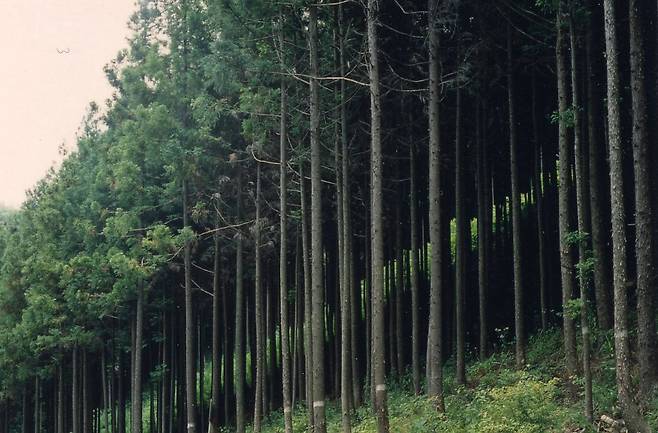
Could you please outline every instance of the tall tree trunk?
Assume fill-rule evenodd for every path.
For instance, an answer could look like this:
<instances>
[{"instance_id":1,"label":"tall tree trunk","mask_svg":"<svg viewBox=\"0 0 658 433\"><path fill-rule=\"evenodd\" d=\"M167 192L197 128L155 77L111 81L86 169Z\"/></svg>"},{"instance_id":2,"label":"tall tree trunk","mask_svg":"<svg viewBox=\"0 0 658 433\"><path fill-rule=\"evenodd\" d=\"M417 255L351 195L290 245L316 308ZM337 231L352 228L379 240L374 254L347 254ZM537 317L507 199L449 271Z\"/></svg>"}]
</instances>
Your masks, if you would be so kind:
<instances>
[{"instance_id":1,"label":"tall tree trunk","mask_svg":"<svg viewBox=\"0 0 658 433\"><path fill-rule=\"evenodd\" d=\"M323 261L322 216L321 152L320 135L319 85L317 77L319 76L318 51L317 8L314 4L309 10L310 69L312 77L310 81L310 125L311 147L311 263L312 304L313 366L313 403L314 433L326 433L325 408L324 335L324 298Z\"/></svg>"},{"instance_id":2,"label":"tall tree trunk","mask_svg":"<svg viewBox=\"0 0 658 433\"><path fill-rule=\"evenodd\" d=\"M132 375L133 385L132 412L131 420L132 424L131 433L141 433L142 429L142 363L143 327L143 304L144 306L142 282L139 282L136 310L135 331L134 362Z\"/></svg>"},{"instance_id":3,"label":"tall tree trunk","mask_svg":"<svg viewBox=\"0 0 658 433\"><path fill-rule=\"evenodd\" d=\"M575 7L572 0L570 6L569 23L571 64L572 108L574 115L574 136L577 214L577 220L579 236L578 250L580 263L584 264L589 257L589 243L585 236L589 231L589 200L584 170L585 166L585 152L583 148L581 121L580 86L579 79L577 32L574 15ZM585 404L584 414L588 421L593 422L592 381L590 354L590 334L588 316L588 304L589 276L582 270L578 273L579 277L581 306L582 358L584 380Z\"/></svg>"},{"instance_id":4,"label":"tall tree trunk","mask_svg":"<svg viewBox=\"0 0 658 433\"><path fill-rule=\"evenodd\" d=\"M410 163L409 167L410 185L410 227L411 237L410 241L411 245L410 251L411 259L410 270L412 309L411 313L412 327L412 374L414 391L415 395L420 395L421 391L420 360L420 353L419 312L419 296L420 284L419 275L420 269L418 237L418 224L416 172L416 147L413 136L409 136L409 141ZM409 130L410 134L413 129L410 124Z\"/></svg>"},{"instance_id":5,"label":"tall tree trunk","mask_svg":"<svg viewBox=\"0 0 658 433\"><path fill-rule=\"evenodd\" d=\"M605 145L601 108L603 100L598 88L599 46L599 34L598 8L591 0L589 6L589 14L587 22L586 44L587 52L587 105L588 127L589 175L592 250L595 259L594 266L594 280L596 303L597 320L599 328L607 330L612 328L612 316L610 295L612 284L610 254L607 247L608 231L608 221L606 216L604 171L606 166Z\"/></svg>"},{"instance_id":6,"label":"tall tree trunk","mask_svg":"<svg viewBox=\"0 0 658 433\"><path fill-rule=\"evenodd\" d=\"M383 200L383 163L381 129L381 102L379 60L379 44L377 30L379 15L379 0L368 0L367 28L368 32L371 127L371 206L372 279L372 352L375 387L375 405L378 433L388 433L389 429L387 395L385 379L384 306L384 282L381 277L384 266Z\"/></svg>"},{"instance_id":7,"label":"tall tree trunk","mask_svg":"<svg viewBox=\"0 0 658 433\"><path fill-rule=\"evenodd\" d=\"M341 384L340 391L342 432L351 433L351 424L350 413L352 406L353 391L352 386L352 340L351 335L352 331L351 293L350 257L347 244L352 240L346 226L347 212L345 206L349 207L349 202L346 196L348 192L345 186L347 166L347 146L345 85L342 79L339 85L340 104L339 109L340 125L340 137L336 136L336 147L335 152L336 160L337 200L339 249L340 324L341 370ZM338 13L338 33L337 38L339 71L344 74L343 17L343 7L339 4Z\"/></svg>"},{"instance_id":8,"label":"tall tree trunk","mask_svg":"<svg viewBox=\"0 0 658 433\"><path fill-rule=\"evenodd\" d=\"M212 311L212 383L209 423L209 433L219 433L220 423L219 415L221 376L220 331L220 298L221 294L220 281L220 268L221 264L220 253L220 236L219 232L215 232L213 236L214 251L213 264L213 288ZM216 230L219 226L219 218L216 216ZM219 199L215 205L219 205Z\"/></svg>"},{"instance_id":9,"label":"tall tree trunk","mask_svg":"<svg viewBox=\"0 0 658 433\"><path fill-rule=\"evenodd\" d=\"M245 397L244 393L245 381L245 340L244 336L245 330L244 312L245 308L244 295L243 266L243 242L242 233L238 230L236 245L236 285L235 300L236 304L235 309L235 387L236 409L236 429L237 433L244 433L245 429ZM237 210L237 219L240 223L242 202L242 178L241 169L238 167Z\"/></svg>"},{"instance_id":10,"label":"tall tree trunk","mask_svg":"<svg viewBox=\"0 0 658 433\"><path fill-rule=\"evenodd\" d=\"M491 228L489 223L491 210L489 201L490 187L487 166L487 151L485 141L486 132L484 128L485 123L483 119L486 115L482 109L482 104L479 99L476 104L476 122L477 170L477 189L478 211L477 219L478 223L478 299L479 325L479 357L481 361L487 357L488 341L487 310L487 296L489 284L489 247Z\"/></svg>"},{"instance_id":11,"label":"tall tree trunk","mask_svg":"<svg viewBox=\"0 0 658 433\"><path fill-rule=\"evenodd\" d=\"M573 299L574 289L574 263L571 245L568 238L571 231L571 218L570 197L572 181L571 174L572 151L569 138L569 125L566 117L569 112L567 66L565 56L565 46L564 27L566 23L564 17L564 0L560 0L557 16L557 29L556 52L559 121L559 196L559 235L562 294L564 344L566 359L566 367L569 374L575 374L577 367L577 362L574 319L567 314L567 307Z\"/></svg>"},{"instance_id":12,"label":"tall tree trunk","mask_svg":"<svg viewBox=\"0 0 658 433\"><path fill-rule=\"evenodd\" d=\"M196 433L196 406L195 402L196 398L196 382L194 342L194 324L191 274L191 241L186 240L184 247L185 300L185 386L186 408L186 429L187 433ZM183 219L183 226L190 229L188 210L188 181L184 179L182 185Z\"/></svg>"},{"instance_id":13,"label":"tall tree trunk","mask_svg":"<svg viewBox=\"0 0 658 433\"><path fill-rule=\"evenodd\" d=\"M653 229L654 220L651 199L651 161L649 133L645 50L643 39L645 31L643 27L641 14L642 4L639 0L629 0L630 48L631 82L633 124L632 133L633 155L635 182L635 246L637 281L638 345L639 376L643 379L640 382L640 398L644 401L648 401L656 376L655 364L656 352L655 287L656 280L655 257L656 250Z\"/></svg>"},{"instance_id":14,"label":"tall tree trunk","mask_svg":"<svg viewBox=\"0 0 658 433\"><path fill-rule=\"evenodd\" d=\"M465 351L465 333L464 302L466 279L466 231L467 217L465 211L464 182L464 144L462 138L462 90L457 88L455 114L456 118L455 139L455 213L456 227L455 246L456 250L455 261L455 293L456 353L455 382L459 385L466 384Z\"/></svg>"},{"instance_id":15,"label":"tall tree trunk","mask_svg":"<svg viewBox=\"0 0 658 433\"><path fill-rule=\"evenodd\" d=\"M108 388L107 373L106 360L106 356L105 349L101 347L101 372L102 394L102 403L103 423L105 431L109 431L109 409Z\"/></svg>"},{"instance_id":16,"label":"tall tree trunk","mask_svg":"<svg viewBox=\"0 0 658 433\"><path fill-rule=\"evenodd\" d=\"M517 132L515 105L515 86L512 55L512 43L511 26L508 25L507 34L507 87L508 93L510 156L511 196L513 252L514 294L515 340L515 359L517 368L523 368L526 361L526 355L524 321L524 297L521 255L521 198L519 188L519 174Z\"/></svg>"},{"instance_id":17,"label":"tall tree trunk","mask_svg":"<svg viewBox=\"0 0 658 433\"><path fill-rule=\"evenodd\" d=\"M63 367L61 364L56 368L58 369L57 388L57 433L64 433L64 387L63 378L64 374L63 371Z\"/></svg>"},{"instance_id":18,"label":"tall tree trunk","mask_svg":"<svg viewBox=\"0 0 658 433\"><path fill-rule=\"evenodd\" d=\"M254 303L255 307L254 320L256 327L255 337L256 341L256 350L255 387L253 428L254 433L260 433L261 429L262 414L265 408L263 404L263 393L264 355L263 350L264 346L263 325L262 286L262 271L260 223L261 167L257 161L256 207L256 214L254 226L255 270L255 288L254 293L255 299Z\"/></svg>"},{"instance_id":19,"label":"tall tree trunk","mask_svg":"<svg viewBox=\"0 0 658 433\"><path fill-rule=\"evenodd\" d=\"M41 433L41 425L42 423L40 418L41 416L41 383L38 374L35 378L34 406L33 404L34 414L33 416L34 420L34 433Z\"/></svg>"},{"instance_id":20,"label":"tall tree trunk","mask_svg":"<svg viewBox=\"0 0 658 433\"><path fill-rule=\"evenodd\" d=\"M82 354L82 433L91 433L91 421L90 417L91 413L91 403L89 399L89 387L88 356L86 348ZM39 388L39 394L41 391ZM41 421L39 418L39 424Z\"/></svg>"},{"instance_id":21,"label":"tall tree trunk","mask_svg":"<svg viewBox=\"0 0 658 433\"><path fill-rule=\"evenodd\" d=\"M616 0L604 0L607 83L607 96L609 151L612 218L614 303L614 327L616 374L618 401L630 431L650 432L633 399L630 371L630 352L628 330L627 262L623 167L623 150L621 136L620 89L616 9Z\"/></svg>"},{"instance_id":22,"label":"tall tree trunk","mask_svg":"<svg viewBox=\"0 0 658 433\"><path fill-rule=\"evenodd\" d=\"M430 309L428 331L428 358L427 371L429 396L436 399L436 405L439 412L444 412L443 391L442 382L443 378L442 369L442 315L441 311L443 291L442 256L442 218L440 206L440 199L441 195L440 184L441 173L440 160L441 147L440 140L440 84L441 80L440 71L439 34L440 30L439 17L439 0L428 0L429 22L429 168L429 230L432 253L430 271Z\"/></svg>"},{"instance_id":23,"label":"tall tree trunk","mask_svg":"<svg viewBox=\"0 0 658 433\"><path fill-rule=\"evenodd\" d=\"M292 418L290 364L289 329L288 320L288 275L287 271L288 243L287 233L288 227L287 216L287 147L288 133L287 118L288 114L287 83L283 78L280 85L281 95L280 108L280 212L279 294L280 300L281 357L282 361L282 390L285 433L293 433ZM279 9L279 42L281 62L281 70L285 70L284 49L284 19L283 10Z\"/></svg>"},{"instance_id":24,"label":"tall tree trunk","mask_svg":"<svg viewBox=\"0 0 658 433\"><path fill-rule=\"evenodd\" d=\"M533 187L535 192L537 235L538 265L539 275L540 318L542 331L548 329L547 280L546 267L547 261L545 243L544 202L543 182L542 173L542 146L540 138L539 125L539 117L537 101L537 93L536 70L533 68L532 79L532 122L534 149Z\"/></svg>"},{"instance_id":25,"label":"tall tree trunk","mask_svg":"<svg viewBox=\"0 0 658 433\"><path fill-rule=\"evenodd\" d=\"M310 257L310 240L309 213L307 195L307 183L304 174L304 163L300 164L301 203L302 215L302 242L303 264L304 304L304 341L305 363L306 400L309 419L309 426L313 427L313 369L312 306L311 262Z\"/></svg>"},{"instance_id":26,"label":"tall tree trunk","mask_svg":"<svg viewBox=\"0 0 658 433\"><path fill-rule=\"evenodd\" d=\"M118 409L117 412L117 433L126 433L126 422L125 415L126 409L124 387L123 355L124 354L120 351L118 355L117 390ZM76 386L73 380L73 385L74 391ZM74 399L73 407L75 408L75 398ZM75 409L74 410L74 421L75 419ZM74 352L74 361L75 359L75 350ZM73 433L76 433L75 428Z\"/></svg>"}]
</instances>

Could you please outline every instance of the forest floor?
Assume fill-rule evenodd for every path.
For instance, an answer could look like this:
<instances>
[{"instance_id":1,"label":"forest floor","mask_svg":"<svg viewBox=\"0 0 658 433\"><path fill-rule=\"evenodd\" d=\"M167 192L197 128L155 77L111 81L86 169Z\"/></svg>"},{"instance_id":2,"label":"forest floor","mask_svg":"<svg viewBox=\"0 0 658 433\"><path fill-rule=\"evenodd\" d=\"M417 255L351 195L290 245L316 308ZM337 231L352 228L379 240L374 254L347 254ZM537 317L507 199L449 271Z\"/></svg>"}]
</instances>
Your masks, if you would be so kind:
<instances>
[{"instance_id":1,"label":"forest floor","mask_svg":"<svg viewBox=\"0 0 658 433\"><path fill-rule=\"evenodd\" d=\"M444 387L446 412L439 415L425 396L413 396L410 375L389 384L390 433L537 433L596 432L598 427L589 425L583 415L583 376L568 377L565 372L561 330L553 329L536 335L529 340L527 368L520 371L514 370L514 357L511 344L504 347L484 362L472 362L467 369L468 385L456 386L453 380L454 367L449 363L446 367ZM593 369L593 386L595 421L606 415L614 418L616 396L612 333L597 333L594 338ZM369 406L363 406L354 414L352 432L357 433L376 433L376 423ZM340 407L336 401L327 408L328 433L341 432ZM267 418L263 429L264 433L284 433L282 414L276 413ZM295 432L307 432L307 416L304 407L298 407L294 416ZM647 417L654 431L658 431L658 398L648 403Z\"/></svg>"}]
</instances>

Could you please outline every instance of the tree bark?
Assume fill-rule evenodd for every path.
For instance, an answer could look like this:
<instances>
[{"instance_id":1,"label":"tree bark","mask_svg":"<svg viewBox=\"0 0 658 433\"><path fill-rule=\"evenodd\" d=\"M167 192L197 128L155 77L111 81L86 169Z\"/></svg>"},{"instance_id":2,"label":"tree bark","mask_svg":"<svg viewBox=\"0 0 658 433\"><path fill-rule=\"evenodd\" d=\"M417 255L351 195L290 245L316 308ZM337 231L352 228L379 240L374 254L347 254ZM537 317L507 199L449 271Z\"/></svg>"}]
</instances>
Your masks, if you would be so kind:
<instances>
[{"instance_id":1,"label":"tree bark","mask_svg":"<svg viewBox=\"0 0 658 433\"><path fill-rule=\"evenodd\" d=\"M589 177L592 251L595 259L594 268L594 279L597 320L599 328L606 330L612 329L612 303L610 294L612 285L610 254L607 245L609 234L609 226L606 214L609 210L606 205L604 174L606 167L604 126L601 120L603 116L601 107L604 100L598 88L598 69L599 65L598 54L598 30L599 22L596 21L598 8L590 2L586 36L587 62L587 105L588 127Z\"/></svg>"},{"instance_id":2,"label":"tree bark","mask_svg":"<svg viewBox=\"0 0 658 433\"><path fill-rule=\"evenodd\" d=\"M259 162L257 162L256 205L256 214L254 226L255 270L255 288L254 292L255 300L255 315L254 320L256 324L256 360L255 383L254 411L253 428L254 433L260 433L261 429L262 416L265 409L263 402L264 366L264 353L263 318L264 315L262 303L262 270L261 247L260 248L261 237L260 226L261 222L260 218L261 172L261 167Z\"/></svg>"},{"instance_id":3,"label":"tree bark","mask_svg":"<svg viewBox=\"0 0 658 433\"><path fill-rule=\"evenodd\" d=\"M314 433L326 433L325 406L325 373L324 369L325 335L323 262L322 199L321 166L320 120L319 99L319 84L317 79L319 75L318 54L318 31L317 6L313 5L309 8L310 70L312 78L310 80L310 125L311 147L311 268L312 300L313 370L313 403Z\"/></svg>"},{"instance_id":4,"label":"tree bark","mask_svg":"<svg viewBox=\"0 0 658 433\"><path fill-rule=\"evenodd\" d=\"M641 2L637 0L629 0L630 50L632 108L633 119L632 136L634 173L635 177L635 250L637 279L638 349L639 375L642 379L639 388L641 401L648 401L656 378L655 362L656 354L655 285L656 281L655 256L656 251L653 230L654 219L652 210L651 173L651 161L649 133L645 49L643 40L644 32L641 14Z\"/></svg>"},{"instance_id":5,"label":"tree bark","mask_svg":"<svg viewBox=\"0 0 658 433\"><path fill-rule=\"evenodd\" d=\"M184 247L185 301L185 386L186 408L186 429L187 433L196 433L196 379L194 353L194 324L191 273L191 242L186 239ZM188 210L188 184L185 178L182 183L183 225L186 228L190 228Z\"/></svg>"},{"instance_id":6,"label":"tree bark","mask_svg":"<svg viewBox=\"0 0 658 433\"><path fill-rule=\"evenodd\" d=\"M428 332L428 358L427 371L429 396L435 399L435 403L439 412L444 412L443 390L442 383L443 378L442 369L442 316L441 312L443 291L442 256L442 218L440 206L441 187L440 182L441 173L440 160L441 147L440 138L440 83L441 79L440 72L439 35L440 30L439 21L439 0L428 0L429 22L429 166L429 230L432 253L430 269L430 308Z\"/></svg>"},{"instance_id":7,"label":"tree bark","mask_svg":"<svg viewBox=\"0 0 658 433\"><path fill-rule=\"evenodd\" d=\"M512 223L513 257L514 291L515 343L515 359L517 368L523 368L526 362L526 350L524 322L524 297L521 255L521 200L519 188L519 176L517 130L515 107L515 86L512 55L512 43L511 26L507 28L507 80L509 120L510 160Z\"/></svg>"},{"instance_id":8,"label":"tree bark","mask_svg":"<svg viewBox=\"0 0 658 433\"><path fill-rule=\"evenodd\" d=\"M287 147L288 134L287 119L288 114L287 83L283 78L280 85L281 94L280 107L280 188L280 232L279 275L280 317L281 341L282 377L282 390L285 433L293 433L292 417L290 365L289 330L288 319L288 275L287 271L288 243L287 232L288 228L287 215ZM284 18L283 11L279 9L279 42L281 62L281 70L285 70L284 49Z\"/></svg>"},{"instance_id":9,"label":"tree bark","mask_svg":"<svg viewBox=\"0 0 658 433\"><path fill-rule=\"evenodd\" d=\"M578 51L576 22L574 17L575 7L573 1L570 5L569 23L572 96L572 107L574 114L574 136L577 214L577 220L579 237L578 248L580 265L583 266L589 258L589 242L586 236L589 231L589 199L584 170L585 166L585 153L582 140L580 92L577 55ZM588 306L589 276L581 269L579 273L580 297L582 304L580 315L581 321L582 345L582 359L584 382L585 404L584 414L588 421L593 422L592 377L590 356L591 347L588 314Z\"/></svg>"},{"instance_id":10,"label":"tree bark","mask_svg":"<svg viewBox=\"0 0 658 433\"><path fill-rule=\"evenodd\" d=\"M384 282L382 278L382 271L384 267L383 200L383 163L381 129L381 104L378 41L377 29L379 16L379 0L368 0L367 20L370 88L371 134L371 206L372 294L372 353L375 388L375 407L378 433L388 433L389 429L386 382L385 377L386 371L384 350L385 346L384 313Z\"/></svg>"},{"instance_id":11,"label":"tree bark","mask_svg":"<svg viewBox=\"0 0 658 433\"><path fill-rule=\"evenodd\" d=\"M245 398L244 394L245 380L245 343L244 335L245 331L244 316L245 305L244 298L243 265L243 241L242 234L239 230L236 234L236 285L235 300L236 304L235 309L235 387L236 409L236 429L237 433L244 433L245 429ZM242 210L242 180L241 169L238 167L237 202L237 220L240 222Z\"/></svg>"},{"instance_id":12,"label":"tree bark","mask_svg":"<svg viewBox=\"0 0 658 433\"><path fill-rule=\"evenodd\" d=\"M478 287L479 339L479 357L481 361L487 357L488 341L487 304L487 296L489 284L489 245L491 232L490 219L491 208L489 200L490 188L487 165L487 152L485 140L484 121L486 114L482 112L482 104L479 98L476 104L476 121L477 171L477 189L478 211L477 219L478 223Z\"/></svg>"},{"instance_id":13,"label":"tree bark","mask_svg":"<svg viewBox=\"0 0 658 433\"><path fill-rule=\"evenodd\" d=\"M571 232L571 219L570 198L572 181L571 174L572 151L569 138L569 127L567 117L569 112L567 67L565 58L564 15L564 0L560 0L556 21L557 25L556 55L557 75L559 123L559 198L559 235L562 295L564 343L567 370L569 374L575 374L577 369L577 361L575 337L575 327L573 318L566 314L569 303L573 300L574 288L574 265L572 247L568 240L568 236Z\"/></svg>"},{"instance_id":14,"label":"tree bark","mask_svg":"<svg viewBox=\"0 0 658 433\"><path fill-rule=\"evenodd\" d=\"M630 352L628 330L627 256L626 244L623 163L623 150L621 136L620 92L618 45L616 23L616 0L604 0L605 33L606 47L608 129L611 195L613 255L615 360L618 401L630 431L650 432L633 399L631 390L630 363Z\"/></svg>"}]
</instances>

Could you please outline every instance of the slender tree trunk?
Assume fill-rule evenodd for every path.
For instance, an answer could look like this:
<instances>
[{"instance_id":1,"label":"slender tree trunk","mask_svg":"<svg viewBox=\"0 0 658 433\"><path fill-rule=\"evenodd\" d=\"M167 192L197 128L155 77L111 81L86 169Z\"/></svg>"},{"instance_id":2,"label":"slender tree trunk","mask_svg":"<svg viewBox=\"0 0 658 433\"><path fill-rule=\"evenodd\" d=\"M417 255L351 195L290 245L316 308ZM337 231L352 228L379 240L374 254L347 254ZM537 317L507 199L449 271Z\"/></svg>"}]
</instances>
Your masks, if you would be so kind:
<instances>
[{"instance_id":1,"label":"slender tree trunk","mask_svg":"<svg viewBox=\"0 0 658 433\"><path fill-rule=\"evenodd\" d=\"M589 257L589 242L585 238L585 234L589 232L589 223L590 219L588 206L589 200L584 171L585 157L582 139L580 94L577 55L578 51L576 27L574 15L574 5L573 2L570 6L569 24L571 63L572 107L574 114L574 141L577 208L577 218L579 237L578 251L580 263L584 264ZM588 305L589 275L582 271L579 272L580 296L582 304L581 311L582 353L582 359L584 380L585 404L584 414L588 421L593 422L592 380L590 355L590 333L588 317Z\"/></svg>"},{"instance_id":2,"label":"slender tree trunk","mask_svg":"<svg viewBox=\"0 0 658 433\"><path fill-rule=\"evenodd\" d=\"M441 176L440 157L441 152L440 135L440 69L439 36L440 29L439 22L439 0L428 0L429 22L429 191L429 231L432 250L430 273L430 309L428 331L428 352L427 374L429 380L428 385L428 395L434 399L439 412L444 412L443 391L442 382L443 378L442 369L442 316L441 312L443 291L442 274L442 217L440 207L440 180Z\"/></svg>"},{"instance_id":3,"label":"slender tree trunk","mask_svg":"<svg viewBox=\"0 0 658 433\"><path fill-rule=\"evenodd\" d=\"M144 306L142 282L139 282L136 310L135 333L134 360L132 376L133 382L132 417L131 415L132 426L131 433L141 433L142 429L142 356L143 334L143 304Z\"/></svg>"},{"instance_id":4,"label":"slender tree trunk","mask_svg":"<svg viewBox=\"0 0 658 433\"><path fill-rule=\"evenodd\" d=\"M478 210L478 301L479 323L479 357L481 361L487 357L488 339L487 314L487 295L489 283L489 257L488 253L491 229L489 222L491 210L489 204L488 196L490 192L490 188L487 167L487 155L485 141L485 135L482 108L482 103L478 100L476 104L476 137L477 155L477 178L478 186L477 190Z\"/></svg>"},{"instance_id":5,"label":"slender tree trunk","mask_svg":"<svg viewBox=\"0 0 658 433\"><path fill-rule=\"evenodd\" d=\"M63 377L64 375L63 370L63 366L60 364L57 368L58 372L57 385L57 426L56 433L64 433L64 388Z\"/></svg>"},{"instance_id":6,"label":"slender tree trunk","mask_svg":"<svg viewBox=\"0 0 658 433\"><path fill-rule=\"evenodd\" d=\"M293 433L291 394L289 331L288 318L288 275L287 271L288 243L287 232L288 228L287 201L287 147L288 133L287 118L288 114L287 83L283 78L280 85L281 93L280 110L280 214L279 292L280 302L281 355L282 361L282 390L285 433ZM284 52L284 18L283 11L279 10L279 40L281 63L281 70L285 70Z\"/></svg>"},{"instance_id":7,"label":"slender tree trunk","mask_svg":"<svg viewBox=\"0 0 658 433\"><path fill-rule=\"evenodd\" d=\"M256 325L256 355L255 382L254 412L253 429L254 433L259 433L261 429L262 413L264 409L263 400L263 386L264 382L263 377L264 372L263 335L262 281L261 273L262 264L260 242L261 242L260 233L260 204L261 182L261 170L260 163L257 162L256 208L256 216L254 226L255 262L255 288L254 292L255 300L254 304L255 306L254 321Z\"/></svg>"},{"instance_id":8,"label":"slender tree trunk","mask_svg":"<svg viewBox=\"0 0 658 433\"><path fill-rule=\"evenodd\" d=\"M117 397L118 402L117 419L117 433L126 433L126 421L125 417L126 407L124 395L124 382L123 359L123 355L120 351L118 356L117 389ZM75 381L73 387L75 391ZM75 400L73 406L75 409ZM75 428L73 433L76 433ZM74 358L75 360L75 353ZM74 419L75 421L75 414ZM131 374L132 377L132 371Z\"/></svg>"},{"instance_id":9,"label":"slender tree trunk","mask_svg":"<svg viewBox=\"0 0 658 433\"><path fill-rule=\"evenodd\" d=\"M350 233L347 232L346 221L348 216L345 207L349 205L346 188L344 184L347 170L347 140L345 104L345 85L342 79L339 84L340 104L339 110L340 124L340 138L337 133L335 151L336 160L337 200L339 249L340 325L341 369L341 385L340 389L342 433L351 433L350 413L352 409L352 399L353 395L352 382L352 340L351 336L352 328L351 324L352 314L350 307L351 301L351 292L350 257L347 245L351 239ZM337 37L339 70L344 74L343 43L343 9L341 4L338 9L338 33Z\"/></svg>"},{"instance_id":10,"label":"slender tree trunk","mask_svg":"<svg viewBox=\"0 0 658 433\"><path fill-rule=\"evenodd\" d=\"M539 121L537 101L537 93L536 70L533 69L532 80L532 121L534 148L534 161L533 186L535 194L536 209L537 239L538 258L540 311L541 329L546 331L548 326L547 285L547 280L546 267L547 261L545 243L544 204L544 198L542 172L542 148L539 130Z\"/></svg>"},{"instance_id":11,"label":"slender tree trunk","mask_svg":"<svg viewBox=\"0 0 658 433\"><path fill-rule=\"evenodd\" d=\"M244 433L245 429L245 398L244 394L245 380L245 342L244 335L245 331L244 312L245 308L244 295L243 268L243 242L242 233L238 231L236 245L236 286L235 299L236 303L235 310L235 387L236 409L236 429L237 433ZM240 168L238 168L238 177L237 220L240 221L241 216L242 199L241 195L242 187L242 177Z\"/></svg>"},{"instance_id":12,"label":"slender tree trunk","mask_svg":"<svg viewBox=\"0 0 658 433\"><path fill-rule=\"evenodd\" d=\"M300 170L301 197L302 219L302 241L303 263L304 305L304 341L305 363L306 400L309 419L309 426L313 427L313 369L312 306L311 262L310 257L310 242L309 213L307 197L307 184L304 174L304 164L300 163Z\"/></svg>"},{"instance_id":13,"label":"slender tree trunk","mask_svg":"<svg viewBox=\"0 0 658 433\"><path fill-rule=\"evenodd\" d=\"M630 431L650 432L633 399L631 390L630 363L630 352L628 330L627 256L626 244L623 163L623 150L621 136L620 92L618 45L616 26L617 21L615 7L615 0L604 0L607 83L607 96L609 151L612 218L613 263L614 299L614 323L616 374L618 401Z\"/></svg>"},{"instance_id":14,"label":"slender tree trunk","mask_svg":"<svg viewBox=\"0 0 658 433\"><path fill-rule=\"evenodd\" d=\"M455 209L456 231L455 245L456 249L455 266L455 311L456 333L456 361L455 378L456 384L461 385L466 384L465 355L465 343L464 302L466 278L466 223L464 188L464 145L462 139L462 93L460 88L457 88L455 114L456 118L455 139Z\"/></svg>"},{"instance_id":15,"label":"slender tree trunk","mask_svg":"<svg viewBox=\"0 0 658 433\"><path fill-rule=\"evenodd\" d=\"M326 433L325 409L324 334L324 292L323 269L322 208L321 159L319 93L319 83L315 77L319 77L318 49L317 8L314 4L309 10L310 73L312 77L310 81L310 113L311 157L311 225L312 306L313 364L313 403L314 433Z\"/></svg>"},{"instance_id":16,"label":"slender tree trunk","mask_svg":"<svg viewBox=\"0 0 658 433\"><path fill-rule=\"evenodd\" d=\"M368 32L369 64L371 116L371 209L372 277L372 352L375 387L375 405L378 433L388 433L389 429L387 395L385 376L384 309L384 282L382 278L382 270L384 266L383 198L383 163L381 129L381 103L379 61L379 44L377 30L379 15L379 0L368 0L367 28Z\"/></svg>"},{"instance_id":17,"label":"slender tree trunk","mask_svg":"<svg viewBox=\"0 0 658 433\"><path fill-rule=\"evenodd\" d=\"M185 386L186 408L186 429L187 433L196 433L196 378L194 354L194 324L191 274L191 241L187 240L184 246L185 296ZM188 184L185 178L182 185L183 217L183 226L190 229L188 206Z\"/></svg>"},{"instance_id":18,"label":"slender tree trunk","mask_svg":"<svg viewBox=\"0 0 658 433\"><path fill-rule=\"evenodd\" d=\"M91 433L91 403L89 399L89 384L88 361L88 356L86 348L82 354L82 416L83 420L82 425L82 433Z\"/></svg>"},{"instance_id":19,"label":"slender tree trunk","mask_svg":"<svg viewBox=\"0 0 658 433\"><path fill-rule=\"evenodd\" d=\"M574 288L574 263L571 244L569 243L568 236L571 231L571 220L570 195L572 182L571 171L572 151L569 138L569 128L566 117L569 113L567 68L565 56L564 17L564 0L560 0L557 16L557 29L556 52L559 116L559 190L559 235L562 294L564 344L566 360L566 367L569 374L575 374L577 367L577 362L574 319L566 314L568 304L573 300Z\"/></svg>"},{"instance_id":20,"label":"slender tree trunk","mask_svg":"<svg viewBox=\"0 0 658 433\"><path fill-rule=\"evenodd\" d=\"M414 391L415 395L420 395L421 391L420 360L420 347L419 319L418 315L419 305L419 294L420 286L419 275L420 269L418 237L418 220L416 182L416 147L413 136L409 136L409 141L410 163L409 167L410 171L410 216L411 248L410 252L411 258L410 271L411 287L412 309L411 313L412 315L412 374ZM409 127L410 132L414 129Z\"/></svg>"},{"instance_id":21,"label":"slender tree trunk","mask_svg":"<svg viewBox=\"0 0 658 433\"><path fill-rule=\"evenodd\" d=\"M220 332L220 281L220 268L221 264L220 253L220 236L219 232L215 232L213 236L214 249L213 266L213 289L212 312L212 395L210 405L209 428L209 433L219 433L220 424L219 413L220 398L221 376ZM219 225L219 218L216 218L216 229Z\"/></svg>"},{"instance_id":22,"label":"slender tree trunk","mask_svg":"<svg viewBox=\"0 0 658 433\"><path fill-rule=\"evenodd\" d=\"M33 416L34 420L34 433L41 433L41 418L40 420L41 412L41 383L38 374L35 378L34 406L33 404L34 414Z\"/></svg>"},{"instance_id":23,"label":"slender tree trunk","mask_svg":"<svg viewBox=\"0 0 658 433\"><path fill-rule=\"evenodd\" d=\"M507 28L507 80L509 119L510 159L511 194L513 253L514 294L515 342L516 368L523 368L526 362L526 355L524 321L524 295L521 256L521 198L519 188L519 178L517 130L515 107L515 86L512 55L512 43L511 26Z\"/></svg>"},{"instance_id":24,"label":"slender tree trunk","mask_svg":"<svg viewBox=\"0 0 658 433\"><path fill-rule=\"evenodd\" d=\"M656 279L655 258L656 250L654 242L653 227L654 220L652 211L651 194L651 160L649 134L645 50L643 39L644 34L641 2L637 0L629 0L630 48L631 82L633 123L632 136L635 183L635 246L637 281L638 347L639 375L642 379L639 388L641 401L648 401L656 376L655 364L656 352L655 287Z\"/></svg>"},{"instance_id":25,"label":"slender tree trunk","mask_svg":"<svg viewBox=\"0 0 658 433\"><path fill-rule=\"evenodd\" d=\"M604 135L601 108L603 99L598 89L598 55L598 32L599 22L596 21L598 8L591 1L589 7L589 14L587 24L587 96L589 171L590 203L592 242L593 255L595 259L594 268L594 278L597 318L599 328L607 330L612 328L612 316L610 295L612 283L610 255L606 241L609 235L606 215L604 173L606 164Z\"/></svg>"}]
</instances>

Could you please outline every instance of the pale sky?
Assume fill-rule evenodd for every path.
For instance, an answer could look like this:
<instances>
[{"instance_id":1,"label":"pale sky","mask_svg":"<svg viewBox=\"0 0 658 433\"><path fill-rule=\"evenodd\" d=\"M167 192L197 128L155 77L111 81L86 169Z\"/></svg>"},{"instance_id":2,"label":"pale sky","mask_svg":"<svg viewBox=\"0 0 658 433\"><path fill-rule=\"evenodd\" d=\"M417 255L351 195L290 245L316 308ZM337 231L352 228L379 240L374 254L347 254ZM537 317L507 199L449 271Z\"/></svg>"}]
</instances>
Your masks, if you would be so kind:
<instances>
[{"instance_id":1,"label":"pale sky","mask_svg":"<svg viewBox=\"0 0 658 433\"><path fill-rule=\"evenodd\" d=\"M70 148L75 144L75 134L90 101L97 101L101 106L112 93L102 70L121 48L127 47L127 22L134 9L134 0L0 0L0 133L0 203L16 209L25 198L25 190L32 187L52 166L61 160L58 150L63 142ZM57 50L70 52L60 54Z\"/></svg>"}]
</instances>

